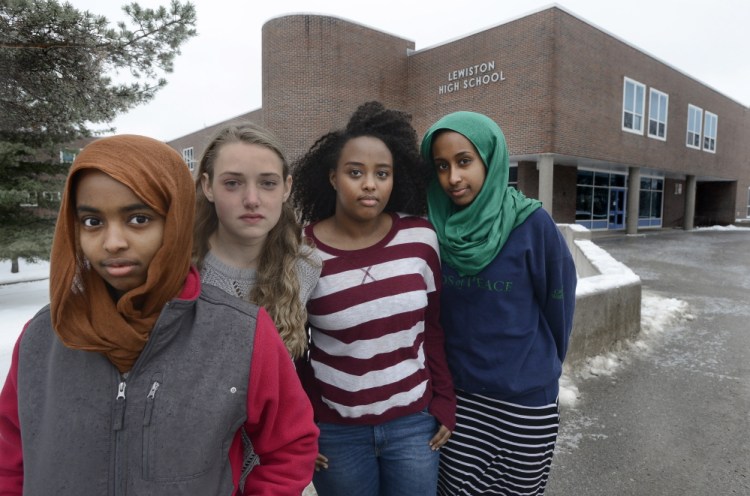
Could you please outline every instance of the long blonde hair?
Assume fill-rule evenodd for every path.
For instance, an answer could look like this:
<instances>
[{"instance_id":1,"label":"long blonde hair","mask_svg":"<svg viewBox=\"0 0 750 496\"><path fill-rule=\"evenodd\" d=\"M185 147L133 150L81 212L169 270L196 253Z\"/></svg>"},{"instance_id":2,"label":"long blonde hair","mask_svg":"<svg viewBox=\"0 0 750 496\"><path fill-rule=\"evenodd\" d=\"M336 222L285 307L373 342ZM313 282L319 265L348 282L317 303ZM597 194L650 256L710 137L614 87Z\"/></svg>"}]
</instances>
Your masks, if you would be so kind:
<instances>
[{"instance_id":1,"label":"long blonde hair","mask_svg":"<svg viewBox=\"0 0 750 496\"><path fill-rule=\"evenodd\" d=\"M248 296L249 301L265 308L273 320L291 356L296 359L303 355L307 346L307 335L306 331L307 313L305 306L300 300L300 284L297 268L300 259L309 259L305 251L301 250L303 243L300 226L290 202L284 202L278 223L268 232L258 264L256 284ZM200 270L210 247L209 238L218 229L219 223L214 205L206 197L200 184L204 172L213 182L214 164L222 146L232 143L242 143L263 146L278 155L282 162L282 175L285 182L290 173L289 165L275 136L264 128L249 122L225 126L215 135L204 152L200 162L195 183L196 199L196 211L193 250L193 260Z\"/></svg>"}]
</instances>

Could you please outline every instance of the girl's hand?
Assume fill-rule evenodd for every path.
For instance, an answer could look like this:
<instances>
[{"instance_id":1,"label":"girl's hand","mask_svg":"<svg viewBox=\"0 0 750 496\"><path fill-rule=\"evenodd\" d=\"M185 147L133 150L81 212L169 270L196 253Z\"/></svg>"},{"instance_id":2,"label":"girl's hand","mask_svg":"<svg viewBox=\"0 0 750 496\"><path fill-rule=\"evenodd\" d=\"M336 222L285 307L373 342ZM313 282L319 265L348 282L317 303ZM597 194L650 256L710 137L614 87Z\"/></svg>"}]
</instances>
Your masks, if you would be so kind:
<instances>
[{"instance_id":1,"label":"girl's hand","mask_svg":"<svg viewBox=\"0 0 750 496\"><path fill-rule=\"evenodd\" d=\"M322 469L327 469L328 467L328 458L323 455L319 453L315 461L315 470L316 472L321 470Z\"/></svg>"},{"instance_id":2,"label":"girl's hand","mask_svg":"<svg viewBox=\"0 0 750 496\"><path fill-rule=\"evenodd\" d=\"M448 428L443 425L441 425L438 431L429 442L429 446L430 446L432 450L439 450L448 440L451 436L451 432Z\"/></svg>"}]
</instances>

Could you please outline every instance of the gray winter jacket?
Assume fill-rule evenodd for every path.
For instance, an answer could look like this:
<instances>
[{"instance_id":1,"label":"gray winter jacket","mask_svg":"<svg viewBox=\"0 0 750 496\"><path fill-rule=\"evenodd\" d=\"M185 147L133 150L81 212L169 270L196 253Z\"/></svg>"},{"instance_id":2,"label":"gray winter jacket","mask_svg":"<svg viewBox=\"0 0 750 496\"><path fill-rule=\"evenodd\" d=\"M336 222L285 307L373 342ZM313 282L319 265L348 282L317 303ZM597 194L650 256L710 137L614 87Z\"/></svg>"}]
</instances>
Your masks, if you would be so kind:
<instances>
[{"instance_id":1,"label":"gray winter jacket","mask_svg":"<svg viewBox=\"0 0 750 496\"><path fill-rule=\"evenodd\" d=\"M197 300L172 300L163 310L140 357L125 378L102 354L69 349L62 344L51 327L49 309L45 308L34 317L20 342L18 380L18 407L22 436L25 495L160 495L231 495L233 490L232 472L228 453L235 434L246 419L247 396L257 308L206 284Z\"/></svg>"}]
</instances>

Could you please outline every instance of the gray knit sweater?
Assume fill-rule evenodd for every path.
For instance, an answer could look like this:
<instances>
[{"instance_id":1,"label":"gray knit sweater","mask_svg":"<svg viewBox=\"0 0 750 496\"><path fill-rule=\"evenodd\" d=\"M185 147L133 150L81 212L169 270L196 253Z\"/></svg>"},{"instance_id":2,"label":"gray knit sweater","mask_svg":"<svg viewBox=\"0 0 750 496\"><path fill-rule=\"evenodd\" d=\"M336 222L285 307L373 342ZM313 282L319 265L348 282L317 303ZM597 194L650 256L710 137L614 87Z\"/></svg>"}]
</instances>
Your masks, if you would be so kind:
<instances>
[{"instance_id":1,"label":"gray knit sweater","mask_svg":"<svg viewBox=\"0 0 750 496\"><path fill-rule=\"evenodd\" d=\"M246 300L256 283L257 274L255 269L241 269L227 265L218 259L210 250L204 258L201 274L202 283L215 286L234 296ZM297 267L300 289L300 301L305 306L310 295L318 280L322 269L322 262L316 252L306 245L299 247L308 258L303 257L298 260Z\"/></svg>"}]
</instances>

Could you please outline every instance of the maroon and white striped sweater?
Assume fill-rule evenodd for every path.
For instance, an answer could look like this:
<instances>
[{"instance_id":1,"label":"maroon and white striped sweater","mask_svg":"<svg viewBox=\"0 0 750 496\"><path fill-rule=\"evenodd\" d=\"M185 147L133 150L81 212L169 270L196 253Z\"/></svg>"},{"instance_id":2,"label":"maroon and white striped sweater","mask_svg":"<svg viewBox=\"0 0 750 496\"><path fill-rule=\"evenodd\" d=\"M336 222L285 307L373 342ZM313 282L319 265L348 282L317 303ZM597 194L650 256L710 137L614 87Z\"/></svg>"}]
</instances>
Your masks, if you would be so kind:
<instances>
[{"instance_id":1,"label":"maroon and white striped sweater","mask_svg":"<svg viewBox=\"0 0 750 496\"><path fill-rule=\"evenodd\" d=\"M357 250L340 250L326 245L315 238L311 225L304 232L314 242L323 262L322 273L308 303L308 315L312 332L310 361L301 367L300 374L314 408L317 420L328 423L374 425L429 408L429 412L451 431L455 425L455 396L445 356L444 337L439 321L440 266L438 242L432 226L424 218L402 214L392 214L393 226L384 239L370 247Z\"/></svg>"}]
</instances>

